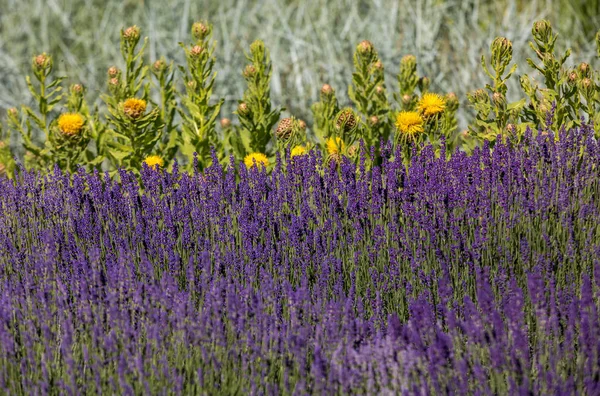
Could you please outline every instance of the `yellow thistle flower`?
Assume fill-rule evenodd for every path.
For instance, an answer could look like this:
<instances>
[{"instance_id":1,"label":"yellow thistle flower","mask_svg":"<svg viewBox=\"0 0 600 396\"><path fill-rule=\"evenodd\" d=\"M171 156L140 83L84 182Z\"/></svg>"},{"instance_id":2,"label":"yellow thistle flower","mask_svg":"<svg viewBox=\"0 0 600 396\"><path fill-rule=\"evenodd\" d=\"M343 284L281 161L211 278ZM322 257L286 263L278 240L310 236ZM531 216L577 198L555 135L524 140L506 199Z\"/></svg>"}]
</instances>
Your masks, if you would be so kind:
<instances>
[{"instance_id":1,"label":"yellow thistle flower","mask_svg":"<svg viewBox=\"0 0 600 396\"><path fill-rule=\"evenodd\" d=\"M164 165L164 161L160 156L156 155L153 155L146 157L147 158L143 161L148 167L153 168L160 167L161 169Z\"/></svg>"},{"instance_id":2,"label":"yellow thistle flower","mask_svg":"<svg viewBox=\"0 0 600 396\"><path fill-rule=\"evenodd\" d=\"M244 158L244 162L247 168L249 169L254 166L256 165L260 165L263 167L269 166L269 162L267 158L264 154L260 153L251 153Z\"/></svg>"},{"instance_id":3,"label":"yellow thistle flower","mask_svg":"<svg viewBox=\"0 0 600 396\"><path fill-rule=\"evenodd\" d=\"M60 115L58 121L58 125L60 130L63 134L68 136L72 136L76 135L80 133L85 123L84 118L80 114L76 113L65 113Z\"/></svg>"},{"instance_id":4,"label":"yellow thistle flower","mask_svg":"<svg viewBox=\"0 0 600 396\"><path fill-rule=\"evenodd\" d=\"M395 125L400 132L408 137L413 137L418 134L424 132L423 124L423 120L420 115L416 112L407 111L403 111L397 114Z\"/></svg>"},{"instance_id":5,"label":"yellow thistle flower","mask_svg":"<svg viewBox=\"0 0 600 396\"><path fill-rule=\"evenodd\" d=\"M292 158L296 156L301 156L306 154L307 152L305 147L300 145L296 146L292 149L290 154L290 158Z\"/></svg>"},{"instance_id":6,"label":"yellow thistle flower","mask_svg":"<svg viewBox=\"0 0 600 396\"><path fill-rule=\"evenodd\" d=\"M329 155L331 155L340 154L342 150L343 151L344 151L346 146L342 139L336 136L335 141L333 138L329 138L326 143L327 151Z\"/></svg>"},{"instance_id":7,"label":"yellow thistle flower","mask_svg":"<svg viewBox=\"0 0 600 396\"><path fill-rule=\"evenodd\" d=\"M134 98L126 99L123 105L123 111L129 118L133 119L137 119L141 117L145 113L147 104L145 100L141 99Z\"/></svg>"},{"instance_id":8,"label":"yellow thistle flower","mask_svg":"<svg viewBox=\"0 0 600 396\"><path fill-rule=\"evenodd\" d=\"M418 109L424 117L434 116L444 111L446 107L446 103L443 97L437 94L433 93L425 93L421 99L418 104Z\"/></svg>"}]
</instances>

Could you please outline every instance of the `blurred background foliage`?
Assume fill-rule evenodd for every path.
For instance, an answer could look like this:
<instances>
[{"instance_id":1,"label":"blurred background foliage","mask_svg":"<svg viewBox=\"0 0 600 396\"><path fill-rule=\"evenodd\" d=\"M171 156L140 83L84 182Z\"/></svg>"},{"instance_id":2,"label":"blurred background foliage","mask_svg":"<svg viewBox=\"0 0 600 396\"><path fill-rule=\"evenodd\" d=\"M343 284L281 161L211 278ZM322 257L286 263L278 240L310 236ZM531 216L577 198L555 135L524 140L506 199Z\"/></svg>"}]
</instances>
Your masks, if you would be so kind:
<instances>
[{"instance_id":1,"label":"blurred background foliage","mask_svg":"<svg viewBox=\"0 0 600 396\"><path fill-rule=\"evenodd\" d=\"M119 29L136 23L150 40L147 55L150 62L162 57L185 65L185 54L176 43L188 41L190 27L194 21L205 19L214 24L214 37L217 41L215 96L225 98L221 116L230 116L243 94L245 83L241 73L246 63L244 51L254 39L262 39L270 50L273 64L272 99L275 104L287 108L287 112L312 123L310 105L318 100L321 84L328 83L336 89L342 106L349 104L347 88L351 81L353 49L364 38L373 42L384 64L388 89L396 91L395 80L401 57L410 53L416 55L420 74L430 77L432 91L456 93L460 99L459 127L464 128L472 115L466 99L466 92L484 85L488 80L480 65L480 55L488 53L490 43L497 35L511 39L514 46L514 60L519 66L517 76L527 72L534 77L524 60L532 54L527 42L531 40L531 25L535 20L549 19L559 34L559 51L569 47L574 51L570 63L587 62L597 69L593 37L600 22L600 0L523 1L519 0L375 0L367 1L345 0L203 0L0 0L0 117L10 107L32 102L25 81L33 55L45 52L53 55L57 75L66 75L66 84L83 83L87 88L88 101L99 103L100 93L106 91L106 70L112 65L123 67L119 51ZM516 77L509 86L508 99L519 92Z\"/></svg>"}]
</instances>

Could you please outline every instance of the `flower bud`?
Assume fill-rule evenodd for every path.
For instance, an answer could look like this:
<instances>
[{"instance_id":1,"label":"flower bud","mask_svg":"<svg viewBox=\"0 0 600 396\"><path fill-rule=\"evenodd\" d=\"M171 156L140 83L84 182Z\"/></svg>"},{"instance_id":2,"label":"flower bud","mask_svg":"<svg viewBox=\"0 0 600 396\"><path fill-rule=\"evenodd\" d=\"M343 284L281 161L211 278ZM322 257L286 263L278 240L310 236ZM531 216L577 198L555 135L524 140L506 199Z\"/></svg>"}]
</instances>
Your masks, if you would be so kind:
<instances>
[{"instance_id":1,"label":"flower bud","mask_svg":"<svg viewBox=\"0 0 600 396\"><path fill-rule=\"evenodd\" d=\"M41 71L41 70L45 70L52 66L52 60L50 56L45 53L35 56L33 62L34 68Z\"/></svg>"},{"instance_id":2,"label":"flower bud","mask_svg":"<svg viewBox=\"0 0 600 396\"><path fill-rule=\"evenodd\" d=\"M140 38L141 31L140 28L135 25L125 29L122 34L124 39L130 43L137 43L137 42Z\"/></svg>"},{"instance_id":3,"label":"flower bud","mask_svg":"<svg viewBox=\"0 0 600 396\"><path fill-rule=\"evenodd\" d=\"M378 60L373 64L373 68L378 71L382 72L384 71L384 67L382 62L379 60Z\"/></svg>"},{"instance_id":4,"label":"flower bud","mask_svg":"<svg viewBox=\"0 0 600 396\"><path fill-rule=\"evenodd\" d=\"M365 40L358 44L357 49L357 50L360 55L367 56L372 54L374 50L373 44L369 41Z\"/></svg>"},{"instance_id":5,"label":"flower bud","mask_svg":"<svg viewBox=\"0 0 600 396\"><path fill-rule=\"evenodd\" d=\"M199 41L205 39L210 33L210 27L205 24L201 22L197 22L193 24L192 29L192 34L195 39Z\"/></svg>"},{"instance_id":6,"label":"flower bud","mask_svg":"<svg viewBox=\"0 0 600 396\"><path fill-rule=\"evenodd\" d=\"M384 92L384 88L382 86L378 85L377 87L376 85L375 91L376 89L376 94L379 95L383 95Z\"/></svg>"},{"instance_id":7,"label":"flower bud","mask_svg":"<svg viewBox=\"0 0 600 396\"><path fill-rule=\"evenodd\" d=\"M485 90L483 89L478 89L476 90L471 92L467 94L469 101L475 104L480 103L489 103L489 96Z\"/></svg>"},{"instance_id":8,"label":"flower bud","mask_svg":"<svg viewBox=\"0 0 600 396\"><path fill-rule=\"evenodd\" d=\"M324 84L321 89L321 94L324 96L329 96L333 94L334 93L334 89L328 84Z\"/></svg>"},{"instance_id":9,"label":"flower bud","mask_svg":"<svg viewBox=\"0 0 600 396\"><path fill-rule=\"evenodd\" d=\"M71 93L78 95L79 95L83 94L84 88L81 84L72 84L70 88Z\"/></svg>"},{"instance_id":10,"label":"flower bud","mask_svg":"<svg viewBox=\"0 0 600 396\"><path fill-rule=\"evenodd\" d=\"M532 31L534 38L538 41L542 43L548 43L551 39L553 34L550 22L546 20L542 20L534 23Z\"/></svg>"},{"instance_id":11,"label":"flower bud","mask_svg":"<svg viewBox=\"0 0 600 396\"><path fill-rule=\"evenodd\" d=\"M585 77L589 78L591 73L590 65L588 63L582 62L579 66L578 68L580 72L582 77L587 78Z\"/></svg>"},{"instance_id":12,"label":"flower bud","mask_svg":"<svg viewBox=\"0 0 600 396\"><path fill-rule=\"evenodd\" d=\"M197 58L201 55L204 50L201 46L197 45L194 45L190 50L190 56L193 58Z\"/></svg>"},{"instance_id":13,"label":"flower bud","mask_svg":"<svg viewBox=\"0 0 600 396\"><path fill-rule=\"evenodd\" d=\"M285 118L280 121L275 133L278 139L285 142L286 141L291 137L293 130L293 125L294 121L291 117L289 118Z\"/></svg>"},{"instance_id":14,"label":"flower bud","mask_svg":"<svg viewBox=\"0 0 600 396\"><path fill-rule=\"evenodd\" d=\"M18 111L17 109L13 107L8 109L8 116L11 118L16 118L18 115Z\"/></svg>"},{"instance_id":15,"label":"flower bud","mask_svg":"<svg viewBox=\"0 0 600 396\"><path fill-rule=\"evenodd\" d=\"M410 54L409 55L405 55L401 60L400 62L401 66L406 68L409 69L416 67L416 58L414 55Z\"/></svg>"},{"instance_id":16,"label":"flower bud","mask_svg":"<svg viewBox=\"0 0 600 396\"><path fill-rule=\"evenodd\" d=\"M243 76L246 78L252 78L256 75L257 71L254 65L251 64L246 66L243 72Z\"/></svg>"},{"instance_id":17,"label":"flower bud","mask_svg":"<svg viewBox=\"0 0 600 396\"><path fill-rule=\"evenodd\" d=\"M453 92L451 92L446 95L445 100L447 106L450 111L455 111L458 109L459 105L459 101L457 95Z\"/></svg>"},{"instance_id":18,"label":"flower bud","mask_svg":"<svg viewBox=\"0 0 600 396\"><path fill-rule=\"evenodd\" d=\"M492 101L498 106L502 106L507 103L503 94L499 92L495 92L492 96Z\"/></svg>"},{"instance_id":19,"label":"flower bud","mask_svg":"<svg viewBox=\"0 0 600 396\"><path fill-rule=\"evenodd\" d=\"M220 124L223 129L226 129L230 127L231 126L231 122L228 118L224 118L220 120Z\"/></svg>"},{"instance_id":20,"label":"flower bud","mask_svg":"<svg viewBox=\"0 0 600 396\"><path fill-rule=\"evenodd\" d=\"M402 101L404 105L408 105L411 101L411 96L407 94L406 94L402 96Z\"/></svg>"},{"instance_id":21,"label":"flower bud","mask_svg":"<svg viewBox=\"0 0 600 396\"><path fill-rule=\"evenodd\" d=\"M359 146L355 144L349 147L348 148L347 152L349 157L353 158L357 155L359 150Z\"/></svg>"},{"instance_id":22,"label":"flower bud","mask_svg":"<svg viewBox=\"0 0 600 396\"><path fill-rule=\"evenodd\" d=\"M585 89L589 88L590 87L592 83L591 79L587 78L584 78L581 83L582 87Z\"/></svg>"},{"instance_id":23,"label":"flower bud","mask_svg":"<svg viewBox=\"0 0 600 396\"><path fill-rule=\"evenodd\" d=\"M513 50L511 41L504 37L497 37L493 42L491 46L492 57L491 60L492 67L501 75L512 59Z\"/></svg>"},{"instance_id":24,"label":"flower bud","mask_svg":"<svg viewBox=\"0 0 600 396\"><path fill-rule=\"evenodd\" d=\"M348 132L353 129L357 125L357 121L356 117L351 109L344 109L337 114L335 126L338 130L344 127L344 131Z\"/></svg>"},{"instance_id":25,"label":"flower bud","mask_svg":"<svg viewBox=\"0 0 600 396\"><path fill-rule=\"evenodd\" d=\"M117 78L111 78L109 81L109 86L114 87L118 86L119 84L119 79Z\"/></svg>"},{"instance_id":26,"label":"flower bud","mask_svg":"<svg viewBox=\"0 0 600 396\"><path fill-rule=\"evenodd\" d=\"M192 91L196 89L197 85L196 81L195 80L191 80L187 82L187 86L191 91L192 89Z\"/></svg>"},{"instance_id":27,"label":"flower bud","mask_svg":"<svg viewBox=\"0 0 600 396\"><path fill-rule=\"evenodd\" d=\"M245 116L249 114L250 114L250 110L247 104L248 103L243 102L239 104L237 110L238 114Z\"/></svg>"},{"instance_id":28,"label":"flower bud","mask_svg":"<svg viewBox=\"0 0 600 396\"><path fill-rule=\"evenodd\" d=\"M113 78L118 76L120 72L119 69L114 66L113 66L108 69L108 74L109 78Z\"/></svg>"},{"instance_id":29,"label":"flower bud","mask_svg":"<svg viewBox=\"0 0 600 396\"><path fill-rule=\"evenodd\" d=\"M515 134L517 130L516 126L514 124L510 123L508 125L507 123L506 130L511 134Z\"/></svg>"},{"instance_id":30,"label":"flower bud","mask_svg":"<svg viewBox=\"0 0 600 396\"><path fill-rule=\"evenodd\" d=\"M374 115L369 118L369 121L372 126L375 126L379 124L379 119L378 117Z\"/></svg>"},{"instance_id":31,"label":"flower bud","mask_svg":"<svg viewBox=\"0 0 600 396\"><path fill-rule=\"evenodd\" d=\"M306 131L307 125L305 121L303 120L298 120L298 128L302 131Z\"/></svg>"},{"instance_id":32,"label":"flower bud","mask_svg":"<svg viewBox=\"0 0 600 396\"><path fill-rule=\"evenodd\" d=\"M569 73L568 79L568 83L571 85L573 85L577 82L578 78L578 77L577 73L573 71L574 72Z\"/></svg>"},{"instance_id":33,"label":"flower bud","mask_svg":"<svg viewBox=\"0 0 600 396\"><path fill-rule=\"evenodd\" d=\"M158 60L153 63L153 68L156 73L159 73L165 70L166 68L166 62L162 59Z\"/></svg>"},{"instance_id":34,"label":"flower bud","mask_svg":"<svg viewBox=\"0 0 600 396\"><path fill-rule=\"evenodd\" d=\"M469 136L469 132L468 130L464 130L461 132L461 136L463 139L467 139Z\"/></svg>"}]
</instances>

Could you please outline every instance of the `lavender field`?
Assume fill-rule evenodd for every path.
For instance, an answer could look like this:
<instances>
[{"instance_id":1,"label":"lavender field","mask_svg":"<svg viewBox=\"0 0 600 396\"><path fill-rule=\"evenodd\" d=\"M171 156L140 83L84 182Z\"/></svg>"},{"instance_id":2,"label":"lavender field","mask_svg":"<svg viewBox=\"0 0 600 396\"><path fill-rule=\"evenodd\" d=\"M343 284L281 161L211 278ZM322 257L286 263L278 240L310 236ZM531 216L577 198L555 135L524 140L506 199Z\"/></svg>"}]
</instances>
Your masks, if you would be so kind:
<instances>
[{"instance_id":1,"label":"lavender field","mask_svg":"<svg viewBox=\"0 0 600 396\"><path fill-rule=\"evenodd\" d=\"M600 0L497 0L355 1L293 0L239 1L145 0L1 0L0 49L0 395L600 395L600 30Z\"/></svg>"},{"instance_id":2,"label":"lavender field","mask_svg":"<svg viewBox=\"0 0 600 396\"><path fill-rule=\"evenodd\" d=\"M132 172L120 172L121 184L98 172L73 174L24 172L14 181L0 179L0 357L0 387L9 394L599 394L600 326L598 312L600 277L600 146L589 125L562 132L557 142L553 131L527 132L523 143L486 145L470 154L456 153L448 160L436 157L430 146L415 154L409 167L385 145L381 149L384 162L369 169L344 159L338 173L335 164L323 168L319 152L292 158L279 156L271 174L258 167L213 165L203 173L166 172L143 166L140 184Z\"/></svg>"}]
</instances>

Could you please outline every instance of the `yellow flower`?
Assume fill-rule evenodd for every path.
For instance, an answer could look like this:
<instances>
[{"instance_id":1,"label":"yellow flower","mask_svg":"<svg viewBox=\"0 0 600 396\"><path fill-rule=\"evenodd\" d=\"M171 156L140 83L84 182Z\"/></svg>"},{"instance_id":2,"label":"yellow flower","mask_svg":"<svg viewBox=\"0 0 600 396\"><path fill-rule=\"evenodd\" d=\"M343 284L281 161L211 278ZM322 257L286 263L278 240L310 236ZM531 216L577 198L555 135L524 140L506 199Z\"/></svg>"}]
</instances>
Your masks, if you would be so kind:
<instances>
[{"instance_id":1,"label":"yellow flower","mask_svg":"<svg viewBox=\"0 0 600 396\"><path fill-rule=\"evenodd\" d=\"M151 168L162 167L164 166L164 161L160 156L154 155L153 155L146 157L146 158L143 162L149 167Z\"/></svg>"},{"instance_id":2,"label":"yellow flower","mask_svg":"<svg viewBox=\"0 0 600 396\"><path fill-rule=\"evenodd\" d=\"M437 94L433 93L425 93L421 99L418 104L418 109L424 117L434 116L444 111L446 107L446 103L443 97Z\"/></svg>"},{"instance_id":3,"label":"yellow flower","mask_svg":"<svg viewBox=\"0 0 600 396\"><path fill-rule=\"evenodd\" d=\"M421 133L424 131L423 126L423 120L417 112L403 111L397 115L395 124L398 130L403 134L412 137L419 133Z\"/></svg>"},{"instance_id":4,"label":"yellow flower","mask_svg":"<svg viewBox=\"0 0 600 396\"><path fill-rule=\"evenodd\" d=\"M60 115L58 121L58 125L60 130L63 134L68 136L72 136L76 135L80 133L83 127L85 122L83 117L79 114L75 113L65 113Z\"/></svg>"},{"instance_id":5,"label":"yellow flower","mask_svg":"<svg viewBox=\"0 0 600 396\"><path fill-rule=\"evenodd\" d=\"M263 167L269 166L269 162L267 158L264 154L260 153L251 153L244 158L244 162L247 168L249 169L254 166L259 164Z\"/></svg>"},{"instance_id":6,"label":"yellow flower","mask_svg":"<svg viewBox=\"0 0 600 396\"><path fill-rule=\"evenodd\" d=\"M133 119L137 119L141 117L145 113L147 104L145 100L135 98L131 98L126 100L123 104L123 111L129 118Z\"/></svg>"},{"instance_id":7,"label":"yellow flower","mask_svg":"<svg viewBox=\"0 0 600 396\"><path fill-rule=\"evenodd\" d=\"M342 139L336 136L335 141L333 138L329 138L326 143L327 151L329 155L332 155L339 154L344 150L346 146Z\"/></svg>"},{"instance_id":8,"label":"yellow flower","mask_svg":"<svg viewBox=\"0 0 600 396\"><path fill-rule=\"evenodd\" d=\"M299 145L297 146L296 146L292 149L290 154L290 158L292 158L296 156L301 156L306 154L306 148L303 146Z\"/></svg>"}]
</instances>

